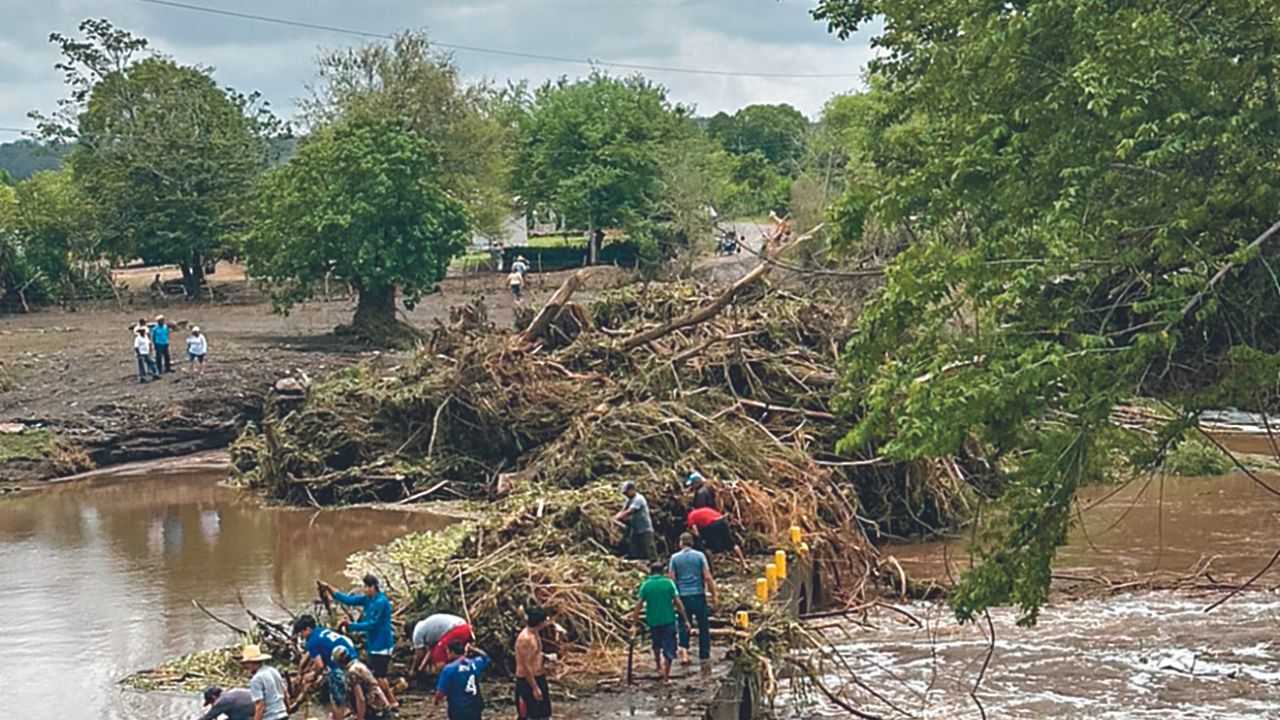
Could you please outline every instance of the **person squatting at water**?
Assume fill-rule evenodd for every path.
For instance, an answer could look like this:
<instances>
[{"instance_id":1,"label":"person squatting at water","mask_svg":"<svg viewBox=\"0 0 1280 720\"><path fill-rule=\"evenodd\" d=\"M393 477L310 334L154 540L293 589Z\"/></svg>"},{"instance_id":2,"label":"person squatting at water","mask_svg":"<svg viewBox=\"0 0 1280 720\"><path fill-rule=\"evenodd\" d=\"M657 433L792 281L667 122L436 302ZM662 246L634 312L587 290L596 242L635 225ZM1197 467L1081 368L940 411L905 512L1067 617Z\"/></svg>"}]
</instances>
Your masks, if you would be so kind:
<instances>
[{"instance_id":1,"label":"person squatting at water","mask_svg":"<svg viewBox=\"0 0 1280 720\"><path fill-rule=\"evenodd\" d=\"M628 530L628 559L650 561L658 557L654 537L654 530L646 497L638 492L634 482L627 481L621 484L620 491L627 498L622 508L614 517L615 522L625 523Z\"/></svg>"},{"instance_id":2,"label":"person squatting at water","mask_svg":"<svg viewBox=\"0 0 1280 720\"><path fill-rule=\"evenodd\" d=\"M663 684L669 684L671 663L676 658L677 636L677 617L687 625L688 618L675 584L666 574L667 565L660 562L651 565L650 574L640 585L637 593L638 603L632 614L633 623L638 621L643 610L646 625L650 632L656 667Z\"/></svg>"},{"instance_id":3,"label":"person squatting at water","mask_svg":"<svg viewBox=\"0 0 1280 720\"><path fill-rule=\"evenodd\" d=\"M204 706L209 709L196 720L217 720L221 718L228 720L254 720L256 704L249 690L244 688L236 688L224 691L221 687L214 685L205 688L203 692Z\"/></svg>"},{"instance_id":4,"label":"person squatting at water","mask_svg":"<svg viewBox=\"0 0 1280 720\"><path fill-rule=\"evenodd\" d=\"M249 689L250 696L255 706L253 720L283 720L288 717L289 696L285 681L276 668L263 664L273 656L261 652L259 645L247 645L243 649L240 659L242 665L251 677Z\"/></svg>"},{"instance_id":5,"label":"person squatting at water","mask_svg":"<svg viewBox=\"0 0 1280 720\"><path fill-rule=\"evenodd\" d=\"M526 626L517 636L514 648L516 666L515 697L518 720L542 720L552 717L552 707L549 689L543 667L545 661L556 661L555 655L543 654L541 632L551 624L548 614L539 607L528 607L526 611Z\"/></svg>"},{"instance_id":6,"label":"person squatting at water","mask_svg":"<svg viewBox=\"0 0 1280 720\"><path fill-rule=\"evenodd\" d=\"M372 671L393 709L398 707L398 702L390 686L388 678L395 641L392 618L393 609L389 599L381 590L378 577L367 573L362 579L362 592L349 594L337 590L331 585L321 582L317 584L333 599L345 606L362 608L361 620L355 622L345 619L339 624L339 629L351 633L363 633L366 637L366 648L368 655L368 666Z\"/></svg>"},{"instance_id":7,"label":"person squatting at water","mask_svg":"<svg viewBox=\"0 0 1280 720\"><path fill-rule=\"evenodd\" d=\"M342 720L347 698L345 670L334 661L333 652L338 646L343 648L348 657L358 657L358 652L350 639L330 629L318 626L314 617L304 614L294 621L293 631L306 645L297 671L303 687L297 697L304 698L310 687L318 683L321 690L321 702L327 705L333 720Z\"/></svg>"},{"instance_id":8,"label":"person squatting at water","mask_svg":"<svg viewBox=\"0 0 1280 720\"><path fill-rule=\"evenodd\" d=\"M480 686L481 673L490 665L490 658L482 651L461 642L452 642L447 647L449 661L442 670L437 683L434 705L438 706L444 700L447 704L447 720L481 720L484 707L484 702Z\"/></svg>"}]
</instances>

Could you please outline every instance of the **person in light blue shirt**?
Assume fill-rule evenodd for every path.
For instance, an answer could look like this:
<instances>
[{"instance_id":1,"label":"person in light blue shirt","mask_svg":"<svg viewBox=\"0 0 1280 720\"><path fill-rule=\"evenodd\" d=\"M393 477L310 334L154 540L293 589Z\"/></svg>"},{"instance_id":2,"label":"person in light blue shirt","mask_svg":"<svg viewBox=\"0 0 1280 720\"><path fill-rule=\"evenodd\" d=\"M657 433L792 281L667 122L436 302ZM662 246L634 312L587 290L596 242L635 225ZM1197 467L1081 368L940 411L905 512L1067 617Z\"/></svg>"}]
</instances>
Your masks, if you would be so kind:
<instances>
[{"instance_id":1,"label":"person in light blue shirt","mask_svg":"<svg viewBox=\"0 0 1280 720\"><path fill-rule=\"evenodd\" d=\"M173 368L169 350L170 338L170 328L167 324L164 315L158 315L154 326L151 330L151 335L154 348L156 366L160 373L171 373Z\"/></svg>"},{"instance_id":2,"label":"person in light blue shirt","mask_svg":"<svg viewBox=\"0 0 1280 720\"><path fill-rule=\"evenodd\" d=\"M694 539L691 533L685 532L680 537L681 550L671 557L668 568L668 576L675 581L680 598L689 616L696 616L699 630L699 660L705 662L711 658L711 645L708 598L714 603L716 595L716 587L706 555L694 548ZM689 663L690 631L687 623L682 622L678 625L680 662Z\"/></svg>"},{"instance_id":3,"label":"person in light blue shirt","mask_svg":"<svg viewBox=\"0 0 1280 720\"><path fill-rule=\"evenodd\" d=\"M339 626L352 633L364 633L366 637L366 649L368 653L368 666L377 679L393 709L398 708L398 702L392 691L388 678L395 641L392 617L393 611L389 598L381 591L379 579L370 573L362 578L363 591L359 593L344 593L327 584L321 584L336 601L346 606L362 608L361 620L353 622L345 621Z\"/></svg>"}]
</instances>

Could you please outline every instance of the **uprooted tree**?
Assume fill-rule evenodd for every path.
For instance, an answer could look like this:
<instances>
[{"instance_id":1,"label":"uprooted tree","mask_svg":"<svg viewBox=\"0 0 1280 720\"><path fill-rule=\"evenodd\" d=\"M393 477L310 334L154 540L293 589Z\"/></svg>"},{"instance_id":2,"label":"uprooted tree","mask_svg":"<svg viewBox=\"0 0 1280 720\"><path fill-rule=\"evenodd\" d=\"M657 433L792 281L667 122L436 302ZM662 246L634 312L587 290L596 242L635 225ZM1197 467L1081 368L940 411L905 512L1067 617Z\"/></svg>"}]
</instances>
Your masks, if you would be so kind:
<instances>
[{"instance_id":1,"label":"uprooted tree","mask_svg":"<svg viewBox=\"0 0 1280 720\"><path fill-rule=\"evenodd\" d=\"M402 344L416 332L396 318L397 293L410 308L445 276L450 260L465 249L469 225L465 207L438 184L436 151L430 143L403 127L402 122L356 116L317 131L303 142L293 160L263 177L249 219L246 240L251 275L265 279L269 291L280 310L312 296L319 282L328 276L349 283L359 293L351 333L379 344Z\"/></svg>"},{"instance_id":2,"label":"uprooted tree","mask_svg":"<svg viewBox=\"0 0 1280 720\"><path fill-rule=\"evenodd\" d=\"M860 416L841 445L900 460L950 456L968 447L984 457L1005 491L988 512L974 548L980 563L961 577L954 603L962 620L996 604L1015 603L1028 623L1048 597L1051 559L1066 536L1075 489L1125 460L1134 469L1151 466L1210 402L1259 408L1263 391L1274 400L1276 354L1280 349L1274 269L1280 257L1273 239L1280 206L1280 129L1273 106L1280 89L1280 5L1242 0L1191 3L1161 0L990 3L974 0L823 0L816 13L842 36L882 18L885 30L873 41L884 50L874 65L877 127L887 128L872 153L879 185L870 216L882 226L905 227L914 240L887 271L884 292L871 303L846 354L847 410ZM1141 394L1169 400L1180 412L1154 440L1139 440L1111 420L1115 405ZM1256 383L1233 382L1235 374L1252 366L1271 370ZM868 206L853 195L845 209Z\"/></svg>"}]
</instances>

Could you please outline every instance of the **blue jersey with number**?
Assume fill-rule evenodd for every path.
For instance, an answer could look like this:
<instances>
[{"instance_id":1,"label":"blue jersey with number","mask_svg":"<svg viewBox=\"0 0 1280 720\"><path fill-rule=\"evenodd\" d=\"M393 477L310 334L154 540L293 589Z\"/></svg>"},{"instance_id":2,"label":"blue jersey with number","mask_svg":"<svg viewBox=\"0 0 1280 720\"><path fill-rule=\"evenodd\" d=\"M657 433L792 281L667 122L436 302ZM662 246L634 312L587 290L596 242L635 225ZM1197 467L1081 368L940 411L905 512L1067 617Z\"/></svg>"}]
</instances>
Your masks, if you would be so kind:
<instances>
[{"instance_id":1,"label":"blue jersey with number","mask_svg":"<svg viewBox=\"0 0 1280 720\"><path fill-rule=\"evenodd\" d=\"M331 670L337 667L332 657L332 653L335 648L340 646L346 649L348 657L353 660L359 659L359 654L351 640L345 636L326 628L317 627L312 631L306 643L306 651L310 657L322 659L325 665Z\"/></svg>"},{"instance_id":2,"label":"blue jersey with number","mask_svg":"<svg viewBox=\"0 0 1280 720\"><path fill-rule=\"evenodd\" d=\"M491 662L487 654L475 657L464 657L447 664L439 676L436 693L446 696L449 711L478 709L484 706L480 691L480 678L483 671Z\"/></svg>"}]
</instances>

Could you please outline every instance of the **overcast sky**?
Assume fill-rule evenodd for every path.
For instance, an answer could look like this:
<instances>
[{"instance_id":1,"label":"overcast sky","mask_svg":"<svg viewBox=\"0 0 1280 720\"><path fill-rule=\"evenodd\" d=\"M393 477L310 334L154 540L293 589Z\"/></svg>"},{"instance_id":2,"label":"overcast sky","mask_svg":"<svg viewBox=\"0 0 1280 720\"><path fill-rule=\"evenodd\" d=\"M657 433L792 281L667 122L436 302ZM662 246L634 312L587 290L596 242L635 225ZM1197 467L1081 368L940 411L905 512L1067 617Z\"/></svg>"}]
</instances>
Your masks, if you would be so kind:
<instances>
[{"instance_id":1,"label":"overcast sky","mask_svg":"<svg viewBox=\"0 0 1280 720\"><path fill-rule=\"evenodd\" d=\"M668 87L673 98L707 115L753 103L788 102L813 118L831 95L855 88L870 53L866 35L840 42L809 16L812 0L352 0L186 0L192 4L383 34L406 28L426 28L434 41L556 56L650 65L755 73L838 74L842 77L792 79L703 75L651 71L644 73ZM29 128L28 110L50 111L65 91L54 65L59 57L47 39L51 32L73 33L81 19L99 16L150 40L153 46L181 62L213 66L218 83L245 91L260 90L283 117L292 117L295 99L305 94L319 50L362 43L360 37L217 16L130 0L0 0L0 127ZM468 78L544 80L562 75L577 76L590 70L582 65L458 50L454 57ZM15 133L0 133L0 141L16 139Z\"/></svg>"}]
</instances>

